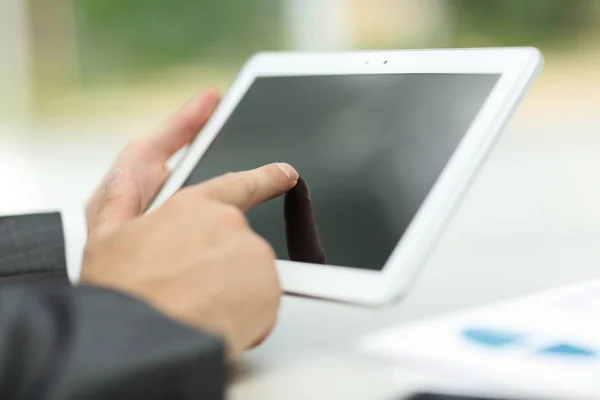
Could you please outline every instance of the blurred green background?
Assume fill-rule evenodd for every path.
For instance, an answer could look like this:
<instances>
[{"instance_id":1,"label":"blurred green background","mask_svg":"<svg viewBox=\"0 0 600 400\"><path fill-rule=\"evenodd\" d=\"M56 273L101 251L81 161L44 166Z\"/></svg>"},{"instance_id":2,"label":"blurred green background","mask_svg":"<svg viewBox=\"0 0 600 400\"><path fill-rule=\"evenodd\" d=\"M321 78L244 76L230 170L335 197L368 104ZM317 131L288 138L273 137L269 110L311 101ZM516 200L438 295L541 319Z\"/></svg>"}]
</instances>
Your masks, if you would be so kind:
<instances>
[{"instance_id":1,"label":"blurred green background","mask_svg":"<svg viewBox=\"0 0 600 400\"><path fill-rule=\"evenodd\" d=\"M193 0L144 0L143 4L135 0L78 0L73 3L76 10L76 31L79 38L78 47L85 76L90 77L118 72L135 77L139 72L180 63L202 63L208 60L219 63L239 63L256 51L286 49L283 0L238 1L234 0L205 1ZM581 41L599 23L597 0L484 0L450 0L440 6L446 7L447 18L454 28L451 36L443 43L417 41L413 45L444 46L490 46L535 44L548 51L578 46ZM387 47L408 47L400 34L396 37L381 38ZM396 0L388 3L393 12L393 3L403 3ZM381 43L373 43L372 47L381 47Z\"/></svg>"},{"instance_id":2,"label":"blurred green background","mask_svg":"<svg viewBox=\"0 0 600 400\"><path fill-rule=\"evenodd\" d=\"M600 4L597 0L573 0L569 1L561 0L526 1L512 0L457 0L448 2L450 12L456 28L455 45L503 45L507 46L529 44L534 44L547 52L553 52L579 46L590 34L594 37L597 33L597 27L600 22L598 11Z\"/></svg>"},{"instance_id":3,"label":"blurred green background","mask_svg":"<svg viewBox=\"0 0 600 400\"><path fill-rule=\"evenodd\" d=\"M238 65L253 53L262 50L285 50L287 46L284 13L285 1L273 0L240 1L232 0L206 1L192 0L146 0L142 3L137 0L74 0L78 49L84 79L92 81L123 76L133 80L142 73L177 64L213 62ZM506 46L534 44L548 52L579 46L587 34L597 34L593 30L600 22L598 10L599 0L449 0L436 7L445 7L446 20L454 28L449 37L433 39L425 33L411 44L406 41L401 33L380 38L380 43L371 43L370 47L391 47ZM403 1L394 0L385 2L391 10ZM420 0L432 9L432 14L436 6L434 2ZM356 3L354 12L360 20L360 5ZM359 33L354 47L362 47ZM400 6L396 12L403 12ZM354 2L346 0L347 5ZM369 7L368 1L363 7Z\"/></svg>"},{"instance_id":4,"label":"blurred green background","mask_svg":"<svg viewBox=\"0 0 600 400\"><path fill-rule=\"evenodd\" d=\"M548 60L548 86L566 85L551 77L565 75L594 78L588 71L597 67L600 44L600 0L245 0L24 0L3 0L0 11L13 26L0 43L0 56L4 51L8 63L4 72L0 64L0 77L5 83L0 99L0 118L14 117L16 108L26 109L29 118L45 118L57 115L81 115L90 112L119 112L131 108L165 107L206 85L213 85L224 90L245 59L255 52L266 50L321 50L532 45L541 48ZM8 41L15 35L22 36L14 44ZM11 67L11 56L18 67Z\"/></svg>"},{"instance_id":5,"label":"blurred green background","mask_svg":"<svg viewBox=\"0 0 600 400\"><path fill-rule=\"evenodd\" d=\"M213 1L183 0L172 1L156 0L144 0L142 7L139 1L105 0L80 0L75 2L76 12L76 31L79 38L78 46L84 77L91 80L122 76L135 79L141 73L184 63L197 64L212 60L216 63L239 64L253 52L262 49L284 48L281 38L280 17L281 12L278 1L254 1L225 0Z\"/></svg>"}]
</instances>

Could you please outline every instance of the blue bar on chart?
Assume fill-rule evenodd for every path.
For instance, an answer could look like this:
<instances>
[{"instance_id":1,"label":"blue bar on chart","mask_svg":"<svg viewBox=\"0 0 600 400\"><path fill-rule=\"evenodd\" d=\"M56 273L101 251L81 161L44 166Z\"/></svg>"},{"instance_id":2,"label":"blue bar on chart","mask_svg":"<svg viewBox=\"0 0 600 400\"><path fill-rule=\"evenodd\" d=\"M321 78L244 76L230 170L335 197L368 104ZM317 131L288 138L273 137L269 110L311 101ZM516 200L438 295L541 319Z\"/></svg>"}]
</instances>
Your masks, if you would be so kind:
<instances>
[{"instance_id":1,"label":"blue bar on chart","mask_svg":"<svg viewBox=\"0 0 600 400\"><path fill-rule=\"evenodd\" d=\"M561 356L566 357L577 357L596 358L598 357L598 353L592 349L581 346L574 345L566 343L558 343L542 349L538 352L542 354Z\"/></svg>"},{"instance_id":2,"label":"blue bar on chart","mask_svg":"<svg viewBox=\"0 0 600 400\"><path fill-rule=\"evenodd\" d=\"M506 331L496 329L476 328L468 329L463 331L463 337L473 343L490 347L504 347L517 344L523 340L524 335L521 333Z\"/></svg>"}]
</instances>

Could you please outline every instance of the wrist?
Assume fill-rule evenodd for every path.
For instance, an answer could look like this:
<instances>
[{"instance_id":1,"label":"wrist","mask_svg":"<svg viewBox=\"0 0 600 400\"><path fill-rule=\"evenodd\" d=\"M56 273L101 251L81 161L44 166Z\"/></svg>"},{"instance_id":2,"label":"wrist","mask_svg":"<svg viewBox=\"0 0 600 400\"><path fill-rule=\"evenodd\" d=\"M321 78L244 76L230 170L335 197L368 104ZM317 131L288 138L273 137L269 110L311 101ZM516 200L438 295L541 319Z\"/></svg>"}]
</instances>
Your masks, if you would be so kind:
<instances>
[{"instance_id":1,"label":"wrist","mask_svg":"<svg viewBox=\"0 0 600 400\"><path fill-rule=\"evenodd\" d=\"M165 291L159 289L157 290L144 290L145 294L140 294L140 296L157 309L168 316L194 329L203 331L218 337L224 342L227 358L230 360L237 358L243 350L244 346L240 342L234 322L225 311L214 307L212 303L204 302L201 305L190 303L185 299L181 299L177 294L177 289L174 294L171 290Z\"/></svg>"}]
</instances>

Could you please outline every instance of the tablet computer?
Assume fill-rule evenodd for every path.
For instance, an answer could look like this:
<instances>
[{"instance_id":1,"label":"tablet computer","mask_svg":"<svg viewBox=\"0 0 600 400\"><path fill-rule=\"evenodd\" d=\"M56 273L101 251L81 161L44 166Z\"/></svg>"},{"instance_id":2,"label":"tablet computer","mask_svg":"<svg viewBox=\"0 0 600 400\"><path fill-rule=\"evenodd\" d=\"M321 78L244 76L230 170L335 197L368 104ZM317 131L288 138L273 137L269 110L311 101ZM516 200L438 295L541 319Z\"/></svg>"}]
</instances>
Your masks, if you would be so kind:
<instances>
[{"instance_id":1,"label":"tablet computer","mask_svg":"<svg viewBox=\"0 0 600 400\"><path fill-rule=\"evenodd\" d=\"M158 208L181 187L198 183L227 172L251 169L273 162L286 162L294 166L309 187L316 225L325 257L323 263L291 261L287 251L282 198L274 199L249 211L247 215L251 227L272 245L278 257L277 265L284 291L292 293L368 305L391 303L405 293L416 276L504 126L543 64L540 52L533 48L497 48L325 53L264 53L253 56L242 69L209 122L191 145L148 210Z\"/></svg>"}]
</instances>

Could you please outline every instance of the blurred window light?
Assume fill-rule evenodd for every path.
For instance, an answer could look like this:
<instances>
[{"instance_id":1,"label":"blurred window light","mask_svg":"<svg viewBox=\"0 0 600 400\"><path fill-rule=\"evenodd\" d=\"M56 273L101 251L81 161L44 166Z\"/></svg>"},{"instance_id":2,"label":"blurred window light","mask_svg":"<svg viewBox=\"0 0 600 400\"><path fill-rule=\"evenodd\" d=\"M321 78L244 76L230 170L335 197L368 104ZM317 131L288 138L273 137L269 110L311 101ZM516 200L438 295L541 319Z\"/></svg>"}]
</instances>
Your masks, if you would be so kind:
<instances>
[{"instance_id":1,"label":"blurred window light","mask_svg":"<svg viewBox=\"0 0 600 400\"><path fill-rule=\"evenodd\" d=\"M286 32L287 46L290 50L306 50L310 51L323 50L334 50L351 49L355 46L354 30L352 24L352 14L353 2L345 0L284 0L283 24Z\"/></svg>"},{"instance_id":2,"label":"blurred window light","mask_svg":"<svg viewBox=\"0 0 600 400\"><path fill-rule=\"evenodd\" d=\"M32 100L32 77L30 72L31 66L31 42L28 34L29 28L28 10L26 1L20 0L1 0L0 5L0 118L7 120L26 118L30 116L33 107Z\"/></svg>"},{"instance_id":3,"label":"blurred window light","mask_svg":"<svg viewBox=\"0 0 600 400\"><path fill-rule=\"evenodd\" d=\"M37 172L35 160L31 159L27 146L23 139L29 135L25 127L0 123L0 214L23 211L38 208L43 205L43 198Z\"/></svg>"}]
</instances>

